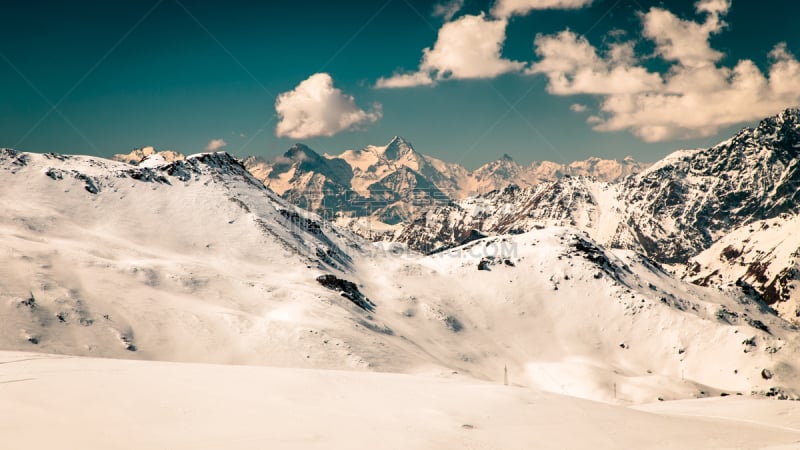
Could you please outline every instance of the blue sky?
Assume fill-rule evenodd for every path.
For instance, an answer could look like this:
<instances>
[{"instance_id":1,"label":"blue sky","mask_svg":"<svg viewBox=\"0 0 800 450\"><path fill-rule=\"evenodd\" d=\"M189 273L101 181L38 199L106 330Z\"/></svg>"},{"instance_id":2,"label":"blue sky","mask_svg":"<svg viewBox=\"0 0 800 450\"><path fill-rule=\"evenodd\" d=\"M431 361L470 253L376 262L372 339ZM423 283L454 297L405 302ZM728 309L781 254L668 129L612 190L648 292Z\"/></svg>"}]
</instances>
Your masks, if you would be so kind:
<instances>
[{"instance_id":1,"label":"blue sky","mask_svg":"<svg viewBox=\"0 0 800 450\"><path fill-rule=\"evenodd\" d=\"M507 153L522 163L545 159L563 162L592 156L619 158L628 155L651 162L675 149L711 145L761 117L800 103L800 72L794 55L800 54L800 40L795 23L800 7L789 1L704 0L659 2L643 0L514 0L447 2L392 0L368 2L291 2L254 6L238 1L124 1L114 2L30 1L4 5L0 44L0 145L24 150L109 155L147 145L189 153L202 151L212 139L224 139L227 150L237 155L275 156L300 141L320 151L334 152L387 142L396 133L411 141L420 152L473 167ZM417 76L423 85L389 88L393 75Z\"/></svg>"}]
</instances>

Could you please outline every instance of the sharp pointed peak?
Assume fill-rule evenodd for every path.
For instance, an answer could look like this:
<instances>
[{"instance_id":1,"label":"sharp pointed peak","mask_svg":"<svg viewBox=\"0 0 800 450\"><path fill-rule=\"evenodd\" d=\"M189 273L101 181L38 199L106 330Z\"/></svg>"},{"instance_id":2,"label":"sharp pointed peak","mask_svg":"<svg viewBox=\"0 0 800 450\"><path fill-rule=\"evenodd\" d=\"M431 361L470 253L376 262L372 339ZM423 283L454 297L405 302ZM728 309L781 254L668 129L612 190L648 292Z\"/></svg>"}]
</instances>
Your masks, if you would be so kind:
<instances>
[{"instance_id":1,"label":"sharp pointed peak","mask_svg":"<svg viewBox=\"0 0 800 450\"><path fill-rule=\"evenodd\" d=\"M416 152L411 143L399 136L394 136L389 142L386 146L383 153L385 157L391 160L395 160L402 156L407 154Z\"/></svg>"},{"instance_id":2,"label":"sharp pointed peak","mask_svg":"<svg viewBox=\"0 0 800 450\"><path fill-rule=\"evenodd\" d=\"M410 142L409 142L404 138L402 136L396 135L392 137L387 145L398 144L403 144L411 146Z\"/></svg>"}]
</instances>

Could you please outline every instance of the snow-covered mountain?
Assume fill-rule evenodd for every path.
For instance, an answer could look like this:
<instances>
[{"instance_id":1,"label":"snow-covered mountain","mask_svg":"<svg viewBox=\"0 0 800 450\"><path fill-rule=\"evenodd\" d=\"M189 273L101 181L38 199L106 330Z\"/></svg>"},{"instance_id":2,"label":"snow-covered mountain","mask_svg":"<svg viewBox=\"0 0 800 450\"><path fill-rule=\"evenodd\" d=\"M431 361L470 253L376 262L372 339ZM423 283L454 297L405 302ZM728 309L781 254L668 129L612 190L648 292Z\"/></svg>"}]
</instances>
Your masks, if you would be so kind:
<instances>
[{"instance_id":1,"label":"snow-covered mountain","mask_svg":"<svg viewBox=\"0 0 800 450\"><path fill-rule=\"evenodd\" d=\"M418 205L449 200L449 196L438 189L430 180L434 179L443 185L447 185L440 172L432 167L427 159L414 151L412 147L400 138L395 138L385 147L368 147L358 152L350 151L336 157L327 155L323 156L306 146L297 144L279 158L269 162L253 157L244 160L245 166L267 186L292 203L331 219L338 217L373 217L383 223L395 224L409 218Z\"/></svg>"},{"instance_id":2,"label":"snow-covered mountain","mask_svg":"<svg viewBox=\"0 0 800 450\"><path fill-rule=\"evenodd\" d=\"M371 243L294 206L271 191L227 153L205 153L150 168L90 157L24 153L4 149L0 155L0 249L5 259L0 271L0 349L161 360L259 364L278 366L459 374L484 380L496 380L506 366L513 383L533 389L621 404L754 392L770 396L795 397L800 390L797 364L800 345L796 328L735 287L698 286L676 278L636 251L612 251L575 227L548 226L525 233L487 237L429 256L407 251L398 243ZM602 189L602 182L562 193L561 200L575 199L581 188ZM583 217L562 218L554 212L541 215L543 221L575 220L578 227Z\"/></svg>"},{"instance_id":3,"label":"snow-covered mountain","mask_svg":"<svg viewBox=\"0 0 800 450\"><path fill-rule=\"evenodd\" d=\"M775 218L753 222L735 229L717 241L712 246L691 259L685 271L685 278L695 284L707 286L739 286L745 290L754 290L762 295L765 302L778 310L783 317L796 320L800 317L800 245L800 215L791 216L783 214Z\"/></svg>"},{"instance_id":4,"label":"snow-covered mountain","mask_svg":"<svg viewBox=\"0 0 800 450\"><path fill-rule=\"evenodd\" d=\"M556 181L543 182L528 188L521 188L514 185L479 196L466 198L451 204L428 209L420 217L393 234L391 239L405 244L425 254L453 247L484 236L500 234L517 234L552 226L572 226L590 233L601 242L616 242L617 224L622 218L619 185L603 182L593 178L568 176Z\"/></svg>"},{"instance_id":5,"label":"snow-covered mountain","mask_svg":"<svg viewBox=\"0 0 800 450\"><path fill-rule=\"evenodd\" d=\"M117 154L112 157L113 160L124 162L133 165L138 165L143 164L146 160L150 164L155 165L185 159L185 155L171 150L158 151L157 152L153 146L145 146L147 147L137 148L126 154Z\"/></svg>"},{"instance_id":6,"label":"snow-covered mountain","mask_svg":"<svg viewBox=\"0 0 800 450\"><path fill-rule=\"evenodd\" d=\"M541 183L555 181L568 176L583 176L595 178L600 181L614 182L639 173L650 165L635 161L632 157L628 156L621 161L591 157L585 160L564 164L547 161L535 161L528 166L523 166L514 161L510 156L504 155L502 159L485 164L470 174L471 181L466 184L472 189L462 191L463 197L475 193L486 193L503 188L512 184L521 187L529 187Z\"/></svg>"},{"instance_id":7,"label":"snow-covered mountain","mask_svg":"<svg viewBox=\"0 0 800 450\"><path fill-rule=\"evenodd\" d=\"M776 218L779 223L793 220L800 208L800 110L789 109L764 120L754 129L744 129L732 138L708 149L687 150L675 152L637 175L615 182L603 182L591 177L567 177L525 188L512 187L429 209L418 218L392 235L393 239L427 253L458 245L484 235L524 232L551 225L571 225L587 232L601 243L616 248L634 249L661 263L682 265L737 229L736 237L747 233L740 231L761 227L756 222ZM771 264L781 274L781 295L773 294L772 280L750 283L771 304L789 299L792 284L787 282L797 271L797 265L790 252ZM759 254L774 253L768 248L758 248ZM793 303L779 308L782 312L794 308Z\"/></svg>"},{"instance_id":8,"label":"snow-covered mountain","mask_svg":"<svg viewBox=\"0 0 800 450\"><path fill-rule=\"evenodd\" d=\"M284 201L252 176L238 161L226 153L199 154L155 167L142 167L93 157L22 153L4 149L0 155L0 188L3 213L0 223L4 261L0 274L0 307L4 325L0 338L2 348L24 347L56 353L156 359L269 362L280 364L303 360L304 337L293 327L282 327L281 315L301 314L304 304L289 304L298 297L314 302L328 291L313 280L322 271L342 273L352 270L351 254L358 252L361 242ZM277 319L269 323L263 297L268 296L287 309L273 311ZM347 357L344 347L327 355L339 368ZM276 338L285 344L273 347Z\"/></svg>"},{"instance_id":9,"label":"snow-covered mountain","mask_svg":"<svg viewBox=\"0 0 800 450\"><path fill-rule=\"evenodd\" d=\"M338 155L320 155L302 144L297 144L282 156L270 161L252 157L245 160L246 167L269 187L293 203L329 218L348 218L339 222L365 235L377 230L386 229L385 225L399 225L415 219L421 209L433 205L447 205L452 201L476 194L500 189L509 185L530 186L572 175L590 175L606 181L617 180L641 171L648 166L627 158L621 162L593 158L568 164L560 164L544 161L524 167L507 155L500 159L486 164L471 172L458 164L450 163L417 152L410 143L401 137L396 136L383 146L370 145L360 150L348 150ZM364 217L370 218L368 229L361 226Z\"/></svg>"},{"instance_id":10,"label":"snow-covered mountain","mask_svg":"<svg viewBox=\"0 0 800 450\"><path fill-rule=\"evenodd\" d=\"M624 184L624 202L628 209L628 224L647 252L662 261L682 264L734 229L758 220L773 218L785 213L796 214L800 209L800 109L787 109L779 114L762 120L756 128L743 130L730 139L708 149L676 152Z\"/></svg>"},{"instance_id":11,"label":"snow-covered mountain","mask_svg":"<svg viewBox=\"0 0 800 450\"><path fill-rule=\"evenodd\" d=\"M308 210L323 214L347 209L349 205L348 187L353 176L352 169L341 159L329 159L321 156L308 147L298 143L268 166L261 160L253 157L246 159L244 163L252 174L277 193L294 204Z\"/></svg>"}]
</instances>

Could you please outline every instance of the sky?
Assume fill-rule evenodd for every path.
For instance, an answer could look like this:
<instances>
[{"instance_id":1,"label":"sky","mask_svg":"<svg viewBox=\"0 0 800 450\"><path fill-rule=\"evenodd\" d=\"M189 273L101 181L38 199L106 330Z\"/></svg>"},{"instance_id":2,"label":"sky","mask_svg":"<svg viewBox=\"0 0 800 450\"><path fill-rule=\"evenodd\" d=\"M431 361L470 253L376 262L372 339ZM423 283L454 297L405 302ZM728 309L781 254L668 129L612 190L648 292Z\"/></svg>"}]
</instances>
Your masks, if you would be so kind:
<instances>
[{"instance_id":1,"label":"sky","mask_svg":"<svg viewBox=\"0 0 800 450\"><path fill-rule=\"evenodd\" d=\"M186 153L224 149L235 155L277 156L299 141L323 154L387 143L394 135L402 135L420 152L473 168L507 154L523 164L539 159L566 162L591 156L655 161L676 149L711 146L763 117L800 104L800 35L795 30L800 4L787 0L704 0L694 1L610 0L413 0L265 2L259 6L240 1L136 0L75 2L31 0L4 4L0 32L0 146L29 151L88 154L106 156L149 145Z\"/></svg>"}]
</instances>

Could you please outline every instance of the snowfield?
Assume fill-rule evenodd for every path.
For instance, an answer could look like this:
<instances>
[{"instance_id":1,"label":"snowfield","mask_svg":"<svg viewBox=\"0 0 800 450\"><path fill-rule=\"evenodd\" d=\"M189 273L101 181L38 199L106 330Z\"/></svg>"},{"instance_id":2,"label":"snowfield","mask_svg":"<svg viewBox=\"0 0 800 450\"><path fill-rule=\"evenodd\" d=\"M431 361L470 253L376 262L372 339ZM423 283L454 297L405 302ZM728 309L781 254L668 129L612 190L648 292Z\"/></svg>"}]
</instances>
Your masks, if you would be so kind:
<instances>
[{"instance_id":1,"label":"snowfield","mask_svg":"<svg viewBox=\"0 0 800 450\"><path fill-rule=\"evenodd\" d=\"M0 433L5 448L84 450L91 449L293 449L370 449L377 448L456 449L559 449L570 448L605 449L725 449L740 448L787 449L800 447L800 410L796 403L747 398L723 398L643 405L637 411L524 388L482 382L455 375L433 376L236 366L92 359L24 353L4 352L0 354Z\"/></svg>"},{"instance_id":2,"label":"snowfield","mask_svg":"<svg viewBox=\"0 0 800 450\"><path fill-rule=\"evenodd\" d=\"M487 237L428 257L409 251L402 244L373 244L283 201L227 153L205 153L170 162L144 160L138 167L98 158L0 151L0 341L0 437L7 448L475 448L800 448L799 403L764 398L800 399L799 331L769 308L733 287L691 285L637 252L605 249L577 228L552 226L522 234Z\"/></svg>"}]
</instances>

